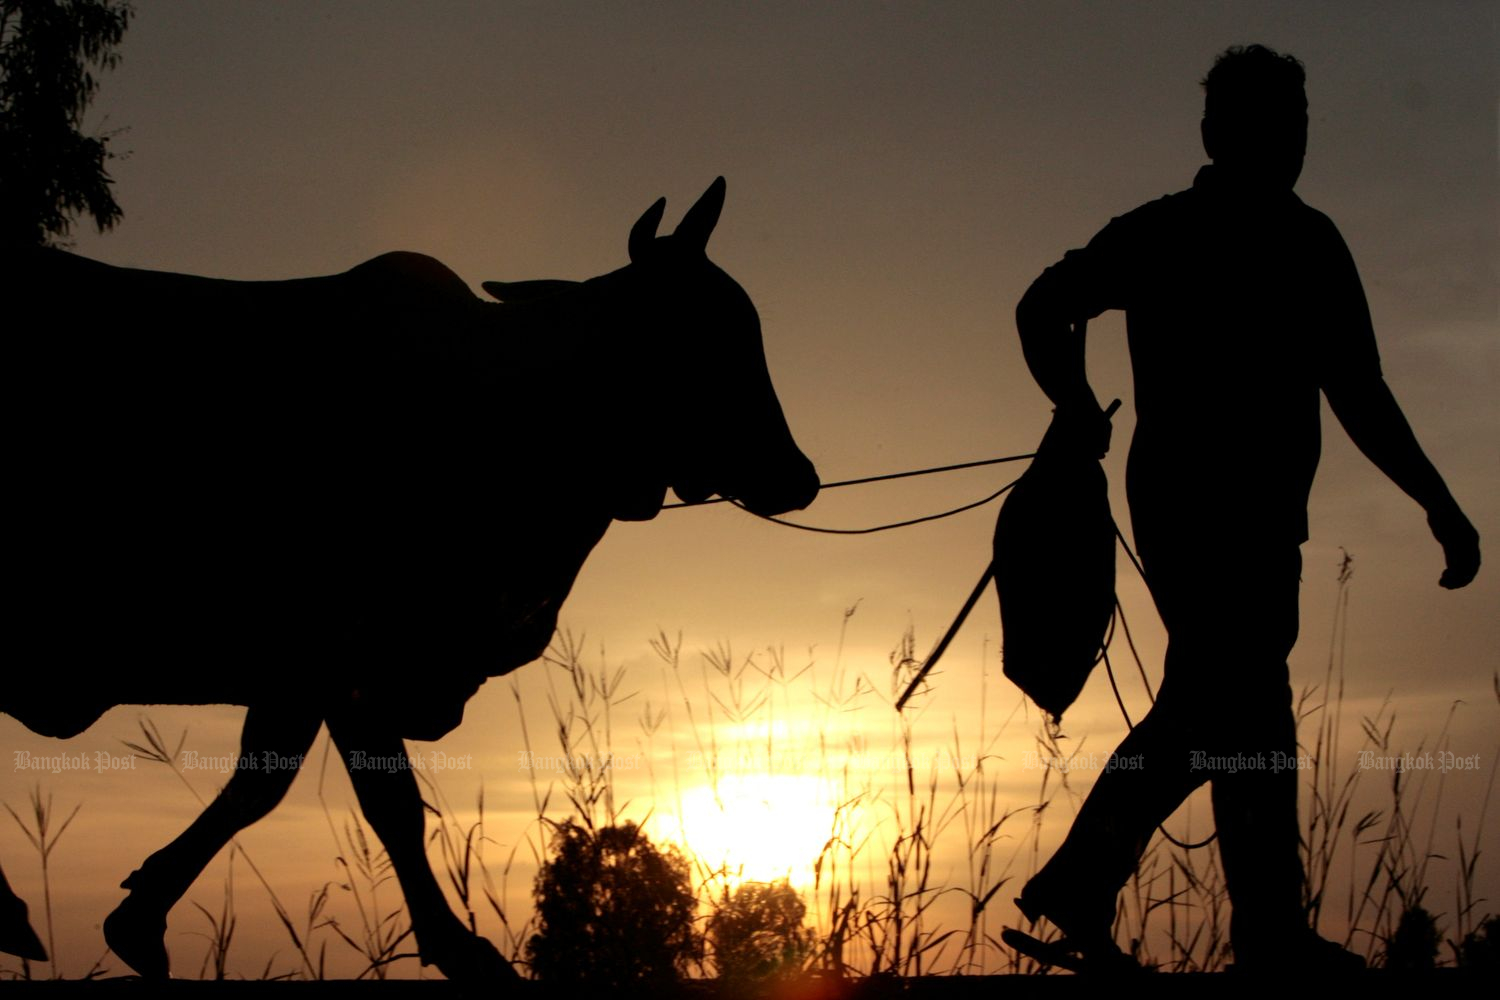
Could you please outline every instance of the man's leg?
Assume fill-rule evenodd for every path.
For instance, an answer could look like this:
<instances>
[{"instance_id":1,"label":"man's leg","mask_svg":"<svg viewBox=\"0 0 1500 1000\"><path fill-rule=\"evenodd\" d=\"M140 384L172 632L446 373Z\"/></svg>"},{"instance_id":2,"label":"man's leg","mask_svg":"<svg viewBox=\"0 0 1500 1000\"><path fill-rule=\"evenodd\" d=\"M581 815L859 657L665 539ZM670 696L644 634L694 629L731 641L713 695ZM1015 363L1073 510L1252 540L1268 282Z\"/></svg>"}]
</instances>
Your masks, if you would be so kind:
<instances>
[{"instance_id":1,"label":"man's leg","mask_svg":"<svg viewBox=\"0 0 1500 1000\"><path fill-rule=\"evenodd\" d=\"M1230 713L1222 736L1229 751L1265 766L1213 777L1213 802L1222 862L1232 905L1231 939L1238 968L1276 972L1290 966L1312 972L1355 972L1365 967L1362 958L1315 934L1308 926L1304 903L1305 872L1300 849L1296 722L1285 660L1296 640L1300 553L1294 548L1265 546L1240 569L1249 592L1244 605L1247 632L1256 638L1236 668L1256 682L1219 691L1220 700L1233 700L1239 711Z\"/></svg>"},{"instance_id":2,"label":"man's leg","mask_svg":"<svg viewBox=\"0 0 1500 1000\"><path fill-rule=\"evenodd\" d=\"M1099 777L1061 848L1024 890L1020 902L1028 916L1046 915L1084 946L1108 934L1118 893L1134 871L1157 827L1205 780L1217 779L1215 802L1226 874L1236 906L1255 926L1271 919L1283 927L1289 905L1294 914L1301 903L1302 869L1297 847L1296 772L1269 772L1270 764L1295 757L1295 726L1291 714L1286 656L1296 638L1299 555L1295 546L1255 550L1253 563L1221 581L1203 579L1201 534L1181 530L1182 545L1143 539L1140 546L1151 587L1170 634L1163 681L1156 703L1115 752L1120 764Z\"/></svg>"},{"instance_id":3,"label":"man's leg","mask_svg":"<svg viewBox=\"0 0 1500 1000\"><path fill-rule=\"evenodd\" d=\"M1220 641L1226 649L1222 668L1207 679L1205 696L1234 709L1225 713L1220 744L1226 757L1250 765L1213 774L1212 797L1220 854L1232 905L1231 940L1241 961L1273 941L1285 946L1288 938L1306 930L1303 902L1304 871L1299 847L1297 743L1287 658L1297 638L1301 558L1296 546L1264 546L1239 568L1243 606L1230 612L1238 626L1225 629Z\"/></svg>"},{"instance_id":4,"label":"man's leg","mask_svg":"<svg viewBox=\"0 0 1500 1000\"><path fill-rule=\"evenodd\" d=\"M1045 915L1083 950L1109 949L1118 893L1134 872L1156 829L1209 775L1192 764L1190 750L1204 742L1196 732L1206 715L1188 678L1198 669L1196 643L1190 625L1198 615L1193 600L1201 588L1182 572L1181 560L1172 559L1173 548L1144 541L1139 544L1155 599L1170 633L1163 680L1156 702L1116 749L1107 770L1097 778L1061 847L1024 889L1018 902L1028 918Z\"/></svg>"},{"instance_id":5,"label":"man's leg","mask_svg":"<svg viewBox=\"0 0 1500 1000\"><path fill-rule=\"evenodd\" d=\"M1019 902L1029 918L1045 915L1082 948L1098 947L1110 940L1118 893L1129 879L1156 830L1208 776L1206 771L1192 766L1191 747L1203 741L1195 735L1196 707L1166 683L1152 708L1117 748L1106 771L1098 777L1064 841L1050 861L1027 883ZM1182 658L1169 648L1167 674L1173 673L1173 661Z\"/></svg>"},{"instance_id":6,"label":"man's leg","mask_svg":"<svg viewBox=\"0 0 1500 1000\"><path fill-rule=\"evenodd\" d=\"M1221 859L1232 906L1231 939L1237 960L1250 963L1273 959L1287 948L1288 943L1307 931L1303 900L1304 871L1299 848L1300 831L1297 811L1298 775L1291 765L1281 769L1216 777L1212 783L1212 798ZM1289 761L1295 754L1295 738L1290 709L1286 710L1288 724L1277 729L1292 729L1291 749L1272 761Z\"/></svg>"}]
</instances>

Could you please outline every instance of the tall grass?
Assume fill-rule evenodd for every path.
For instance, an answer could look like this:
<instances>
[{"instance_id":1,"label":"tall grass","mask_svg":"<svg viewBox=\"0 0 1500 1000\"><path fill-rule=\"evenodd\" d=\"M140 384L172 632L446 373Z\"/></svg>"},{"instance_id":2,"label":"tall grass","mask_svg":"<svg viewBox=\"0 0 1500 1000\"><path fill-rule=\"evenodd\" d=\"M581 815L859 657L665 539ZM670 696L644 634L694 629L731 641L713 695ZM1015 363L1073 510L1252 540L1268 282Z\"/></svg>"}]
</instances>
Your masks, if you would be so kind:
<instances>
[{"instance_id":1,"label":"tall grass","mask_svg":"<svg viewBox=\"0 0 1500 1000\"><path fill-rule=\"evenodd\" d=\"M727 645L685 652L682 638L661 633L647 643L654 666L623 668L570 632L561 633L527 683L543 685L549 725L539 730L517 680L511 682L521 745L560 762L558 771L528 770L531 816L519 830L507 818L503 845L491 837L484 787L475 790L472 809L456 810L436 777L417 769L430 817L430 856L458 914L523 969L526 944L539 928L529 893L559 824L569 819L592 831L634 820L657 839L673 839L690 852L705 929L744 883L790 878L805 902L814 944L793 950L802 972L845 978L1041 971L999 942L999 926L1021 923L1011 899L1044 859L1084 792L1069 765L1082 751L1012 693L991 690L989 646L982 649L979 704L939 721L943 677L904 714L891 707L920 664L916 632L905 628L885 662L868 662L845 651L857 605L845 610L832 658L790 658L780 646L739 653ZM1399 753L1390 701L1349 727L1344 685L1351 567L1341 566L1324 676L1299 697L1307 905L1311 924L1378 964L1421 965L1432 940L1447 945L1432 961L1452 963L1479 938L1490 912L1477 890L1488 798L1452 832L1439 824L1447 775L1440 772L1375 772L1352 766L1361 751L1387 756ZM258 969L260 977L317 979L327 976L329 944L358 959L361 977L420 974L409 940L410 927L385 856L352 811L342 818L318 791L335 852L330 880L310 896L306 914L296 919L240 844L232 846L269 899L295 956L293 969ZM1144 964L1166 971L1221 971L1229 960L1228 902L1216 848L1189 849L1157 836L1118 901L1115 938ZM765 795L773 833L816 826L807 855L774 872L724 854L694 826L719 813L734 821L745 794ZM216 908L194 903L208 928L200 977L229 978L238 924L232 866ZM73 814L59 824L37 790L27 824L12 810L40 853L45 886L51 851ZM167 740L147 723L135 752L172 768L196 798ZM1028 743L1046 766L1023 774L1002 755ZM786 814L792 790L816 787L817 805ZM1172 828L1200 837L1208 824L1189 807ZM646 767L622 773L616 764L632 746ZM695 968L704 977L720 973L711 950ZM1449 750L1446 725L1431 752ZM51 945L50 888L43 909ZM747 794L744 778L767 782ZM1377 779L1381 802L1369 802Z\"/></svg>"},{"instance_id":2,"label":"tall grass","mask_svg":"<svg viewBox=\"0 0 1500 1000\"><path fill-rule=\"evenodd\" d=\"M812 662L792 672L776 648L738 657L719 646L686 663L680 641L660 636L651 643L677 701L646 710L641 721L653 744L676 726L701 762L695 774L684 773L674 752L674 788L661 789L654 774L648 801L666 810L692 781L724 798L728 761L763 761L769 775L790 755L812 760L829 789L825 838L804 891L819 938L809 964L834 975L910 975L1038 970L997 942L996 926L1019 921L1010 899L1044 858L1044 849L1066 824L1064 803L1082 798L1066 767L1040 770L1033 799L1022 799L999 778L1002 762L994 750L1027 713L1018 707L998 726L990 724L987 691L977 721L954 722L940 745L921 714L897 716L888 707L918 666L915 635L907 629L888 658L889 684L867 665L843 661L843 631L831 666ZM1447 943L1437 962L1453 962L1490 915L1476 891L1487 801L1454 831L1440 825L1447 774L1440 770L1378 772L1355 766L1361 754L1396 755L1395 716L1388 702L1349 734L1344 679L1348 642L1350 561L1340 567L1324 677L1298 697L1308 920L1378 966L1402 964L1401 936L1427 925ZM1146 965L1166 971L1219 971L1231 960L1228 897L1216 847L1188 847L1157 836L1118 901L1116 939ZM562 750L609 731L611 711L631 697L623 674L584 664L581 645L564 638L549 665L567 678L578 702L553 707ZM563 779L563 797L577 809L599 800L613 775L582 770ZM1030 722L1039 758L1065 762L1078 750L1040 719ZM711 857L700 860L706 913L738 873ZM848 762L880 746L891 768L861 771ZM812 743L777 724L800 713L816 736ZM1207 809L1195 824L1190 804L1186 834L1201 836L1212 827ZM1434 905L1440 882L1451 891L1452 907ZM1431 752L1450 752L1447 724ZM1384 802L1371 804L1372 782L1385 784Z\"/></svg>"},{"instance_id":3,"label":"tall grass","mask_svg":"<svg viewBox=\"0 0 1500 1000\"><path fill-rule=\"evenodd\" d=\"M29 799L30 809L25 819L7 803L5 808L35 851L39 860L43 889L43 909L47 953L50 958L52 978L58 978L50 870L50 858L60 839L81 808L80 802L61 821L57 822L51 794L44 796L39 784L32 789ZM31 978L30 964L23 961L23 978Z\"/></svg>"}]
</instances>

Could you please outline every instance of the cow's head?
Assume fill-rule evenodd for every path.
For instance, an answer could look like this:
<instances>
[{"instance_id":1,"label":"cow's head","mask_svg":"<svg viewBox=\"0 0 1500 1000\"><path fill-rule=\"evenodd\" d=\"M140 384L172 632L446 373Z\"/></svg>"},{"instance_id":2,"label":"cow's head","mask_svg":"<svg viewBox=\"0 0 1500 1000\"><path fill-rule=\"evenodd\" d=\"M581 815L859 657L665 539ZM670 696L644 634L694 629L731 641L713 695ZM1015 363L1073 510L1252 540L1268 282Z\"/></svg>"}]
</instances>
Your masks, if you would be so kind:
<instances>
[{"instance_id":1,"label":"cow's head","mask_svg":"<svg viewBox=\"0 0 1500 1000\"><path fill-rule=\"evenodd\" d=\"M754 513L770 515L807 507L820 488L815 468L795 444L773 387L764 356L758 314L745 290L706 256L706 246L724 204L725 184L719 177L668 236L656 235L667 202L660 199L637 220L629 235L629 266L583 284L581 294L593 296L614 311L609 349L615 361L606 387L605 466L613 516L634 521L655 517L669 487L684 501L699 502L715 494L736 499ZM505 301L564 290L559 282L515 283L486 282L485 289Z\"/></svg>"}]
</instances>

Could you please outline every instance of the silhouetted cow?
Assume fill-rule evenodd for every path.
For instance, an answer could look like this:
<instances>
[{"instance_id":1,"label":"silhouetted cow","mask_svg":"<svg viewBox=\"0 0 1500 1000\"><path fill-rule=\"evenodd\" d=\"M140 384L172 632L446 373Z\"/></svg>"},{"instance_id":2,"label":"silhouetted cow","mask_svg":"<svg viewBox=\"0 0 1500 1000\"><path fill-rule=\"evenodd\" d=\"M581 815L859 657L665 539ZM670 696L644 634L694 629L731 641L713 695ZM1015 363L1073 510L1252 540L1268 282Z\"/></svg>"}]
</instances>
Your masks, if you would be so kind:
<instances>
[{"instance_id":1,"label":"silhouetted cow","mask_svg":"<svg viewBox=\"0 0 1500 1000\"><path fill-rule=\"evenodd\" d=\"M335 277L246 283L120 268L34 247L5 254L6 394L13 416L9 468L12 651L0 707L40 734L69 738L116 704L232 704L248 706L241 749L250 758L302 755L324 723L345 760L400 757L403 738L434 739L452 730L479 685L542 654L577 572L612 520L653 518L669 487L689 501L720 493L764 514L804 507L817 495L817 475L790 435L765 366L756 311L743 289L704 255L725 194L719 178L667 238L655 236L666 202L658 201L631 229L629 266L585 282L487 283L502 304L482 302L442 263L416 254L389 253ZM296 772L241 769L193 825L124 881L130 892L103 925L111 949L144 976L166 976L165 915L229 838L279 802ZM349 767L361 808L388 851L406 898L422 959L453 979L512 974L492 945L470 933L447 906L424 853L421 797L408 770ZM21 903L0 883L0 948L42 958Z\"/></svg>"}]
</instances>

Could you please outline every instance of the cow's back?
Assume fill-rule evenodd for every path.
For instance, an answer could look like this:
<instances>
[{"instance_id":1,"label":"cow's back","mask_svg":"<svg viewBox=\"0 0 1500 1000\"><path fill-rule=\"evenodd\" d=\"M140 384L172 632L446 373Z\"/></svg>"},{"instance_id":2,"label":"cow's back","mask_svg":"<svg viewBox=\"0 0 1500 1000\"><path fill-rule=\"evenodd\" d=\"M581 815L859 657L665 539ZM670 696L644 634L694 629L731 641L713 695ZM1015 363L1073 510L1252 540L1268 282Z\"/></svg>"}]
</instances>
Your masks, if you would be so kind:
<instances>
[{"instance_id":1,"label":"cow's back","mask_svg":"<svg viewBox=\"0 0 1500 1000\"><path fill-rule=\"evenodd\" d=\"M450 271L415 255L382 258L342 275L282 282L237 282L116 268L53 251L29 251L8 265L12 288L7 395L13 411L11 564L22 595L17 611L33 678L68 669L87 672L92 687L132 701L162 700L247 703L284 684L288 667L297 668L305 687L350 684L348 662L366 657L349 643L383 622L385 650L399 637L416 650L432 647L433 621L461 622L476 609L453 605L462 581L414 580L433 571L493 501L501 483L466 459L481 431L476 410L495 402L480 384L454 385L451 365L433 361L424 325L460 322L477 303ZM403 609L410 628L390 618Z\"/></svg>"}]
</instances>

